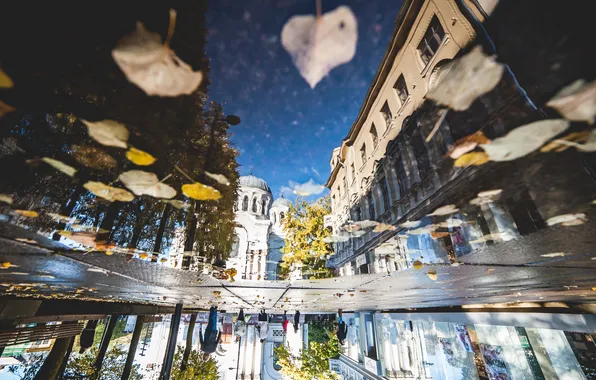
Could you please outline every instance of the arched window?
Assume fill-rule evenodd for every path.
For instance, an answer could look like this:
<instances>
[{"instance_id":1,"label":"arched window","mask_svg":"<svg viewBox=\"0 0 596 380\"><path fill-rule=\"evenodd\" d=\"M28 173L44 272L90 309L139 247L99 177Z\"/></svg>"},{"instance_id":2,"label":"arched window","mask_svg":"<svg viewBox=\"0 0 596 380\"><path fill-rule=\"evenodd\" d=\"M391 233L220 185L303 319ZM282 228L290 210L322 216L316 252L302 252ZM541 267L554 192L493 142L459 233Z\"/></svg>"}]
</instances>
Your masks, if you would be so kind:
<instances>
[{"instance_id":1,"label":"arched window","mask_svg":"<svg viewBox=\"0 0 596 380\"><path fill-rule=\"evenodd\" d=\"M280 222L282 222L285 216L284 212L281 212L280 215Z\"/></svg>"},{"instance_id":2,"label":"arched window","mask_svg":"<svg viewBox=\"0 0 596 380\"><path fill-rule=\"evenodd\" d=\"M276 224L277 220L276 215L276 213L273 213L273 224Z\"/></svg>"},{"instance_id":3,"label":"arched window","mask_svg":"<svg viewBox=\"0 0 596 380\"><path fill-rule=\"evenodd\" d=\"M248 211L248 196L244 196L242 204L242 211Z\"/></svg>"},{"instance_id":4,"label":"arched window","mask_svg":"<svg viewBox=\"0 0 596 380\"><path fill-rule=\"evenodd\" d=\"M252 207L252 212L256 213L257 211L257 199L255 198L253 198Z\"/></svg>"},{"instance_id":5,"label":"arched window","mask_svg":"<svg viewBox=\"0 0 596 380\"><path fill-rule=\"evenodd\" d=\"M261 204L261 211L262 215L265 215L266 213L266 200L267 199L263 198Z\"/></svg>"}]
</instances>

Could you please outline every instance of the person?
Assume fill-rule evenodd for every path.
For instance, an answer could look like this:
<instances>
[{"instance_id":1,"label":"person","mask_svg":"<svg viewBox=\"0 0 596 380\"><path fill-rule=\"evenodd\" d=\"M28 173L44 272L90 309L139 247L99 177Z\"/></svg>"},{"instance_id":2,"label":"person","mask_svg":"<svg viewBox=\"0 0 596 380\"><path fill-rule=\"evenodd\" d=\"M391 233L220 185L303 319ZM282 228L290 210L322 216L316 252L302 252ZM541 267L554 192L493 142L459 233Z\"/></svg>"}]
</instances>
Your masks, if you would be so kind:
<instances>
[{"instance_id":1,"label":"person","mask_svg":"<svg viewBox=\"0 0 596 380\"><path fill-rule=\"evenodd\" d=\"M89 320L81 333L80 338L80 349L79 353L82 354L89 348L93 345L96 327L98 323L98 320Z\"/></svg>"},{"instance_id":2,"label":"person","mask_svg":"<svg viewBox=\"0 0 596 380\"><path fill-rule=\"evenodd\" d=\"M294 317L294 321L293 325L295 333L298 333L299 329L300 313L299 311L296 311Z\"/></svg>"},{"instance_id":3,"label":"person","mask_svg":"<svg viewBox=\"0 0 596 380\"><path fill-rule=\"evenodd\" d=\"M339 309L338 312L339 317L339 321L337 326L337 330L336 334L339 342L342 346L345 344L345 340L347 336L347 334L348 328L345 322L342 317L342 309Z\"/></svg>"},{"instance_id":4,"label":"person","mask_svg":"<svg viewBox=\"0 0 596 380\"><path fill-rule=\"evenodd\" d=\"M284 310L283 320L282 324L283 330L283 334L286 335L287 333L287 327L289 323L288 319L287 318L287 311Z\"/></svg>"},{"instance_id":5,"label":"person","mask_svg":"<svg viewBox=\"0 0 596 380\"><path fill-rule=\"evenodd\" d=\"M210 354L215 352L221 337L221 332L217 328L217 308L213 306L210 308L208 322L206 330L204 334L200 330L200 341L201 349L204 353L204 357L208 357Z\"/></svg>"},{"instance_id":6,"label":"person","mask_svg":"<svg viewBox=\"0 0 596 380\"><path fill-rule=\"evenodd\" d=\"M257 329L259 332L259 336L261 343L264 343L266 338L267 338L268 332L268 315L267 315L265 310L263 309L260 313L258 317L258 322Z\"/></svg>"},{"instance_id":7,"label":"person","mask_svg":"<svg viewBox=\"0 0 596 380\"><path fill-rule=\"evenodd\" d=\"M244 311L245 310L241 309L236 321L234 325L234 333L236 337L236 341L240 341L241 337L245 335L247 327L247 324L250 319L250 315L246 316L245 317Z\"/></svg>"}]
</instances>

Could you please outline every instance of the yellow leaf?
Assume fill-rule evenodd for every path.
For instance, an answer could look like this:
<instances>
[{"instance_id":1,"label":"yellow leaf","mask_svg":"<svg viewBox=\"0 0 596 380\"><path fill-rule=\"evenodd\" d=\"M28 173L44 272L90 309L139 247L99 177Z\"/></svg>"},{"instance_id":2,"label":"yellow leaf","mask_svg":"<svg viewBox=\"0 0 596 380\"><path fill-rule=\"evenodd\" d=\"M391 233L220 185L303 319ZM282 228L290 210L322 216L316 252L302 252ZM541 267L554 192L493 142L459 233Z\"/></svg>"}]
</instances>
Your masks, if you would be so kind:
<instances>
[{"instance_id":1,"label":"yellow leaf","mask_svg":"<svg viewBox=\"0 0 596 380\"><path fill-rule=\"evenodd\" d=\"M139 258L144 259L148 258L148 254L146 253L140 253L139 256Z\"/></svg>"},{"instance_id":2,"label":"yellow leaf","mask_svg":"<svg viewBox=\"0 0 596 380\"><path fill-rule=\"evenodd\" d=\"M6 203L10 205L13 203L13 200L11 196L6 194L0 194L0 202L2 202Z\"/></svg>"},{"instance_id":3,"label":"yellow leaf","mask_svg":"<svg viewBox=\"0 0 596 380\"><path fill-rule=\"evenodd\" d=\"M436 281L438 278L438 276L436 272L437 271L431 270L427 272L427 276L433 281Z\"/></svg>"},{"instance_id":4,"label":"yellow leaf","mask_svg":"<svg viewBox=\"0 0 596 380\"><path fill-rule=\"evenodd\" d=\"M106 249L105 254L109 256L113 255L114 252L111 250L107 250Z\"/></svg>"},{"instance_id":5,"label":"yellow leaf","mask_svg":"<svg viewBox=\"0 0 596 380\"><path fill-rule=\"evenodd\" d=\"M106 185L100 182L88 181L90 182L85 183L84 187L95 195L111 202L117 201L128 202L132 201L134 199L134 195L126 190Z\"/></svg>"},{"instance_id":6,"label":"yellow leaf","mask_svg":"<svg viewBox=\"0 0 596 380\"><path fill-rule=\"evenodd\" d=\"M36 218L40 215L35 211L29 210L14 210L14 212L22 216L27 217Z\"/></svg>"},{"instance_id":7,"label":"yellow leaf","mask_svg":"<svg viewBox=\"0 0 596 380\"><path fill-rule=\"evenodd\" d=\"M11 267L11 263L9 262L3 262L2 265L2 267L6 269Z\"/></svg>"},{"instance_id":8,"label":"yellow leaf","mask_svg":"<svg viewBox=\"0 0 596 380\"><path fill-rule=\"evenodd\" d=\"M420 261L417 260L413 262L413 268L416 269L421 269L423 267L423 263Z\"/></svg>"},{"instance_id":9,"label":"yellow leaf","mask_svg":"<svg viewBox=\"0 0 596 380\"><path fill-rule=\"evenodd\" d=\"M166 258L162 258L161 257L160 262L163 263L167 262L167 259Z\"/></svg>"},{"instance_id":10,"label":"yellow leaf","mask_svg":"<svg viewBox=\"0 0 596 380\"><path fill-rule=\"evenodd\" d=\"M73 167L66 164L58 160L51 158L47 157L43 157L41 160L49 165L53 167L57 170L67 175L72 177L76 174L77 170Z\"/></svg>"},{"instance_id":11,"label":"yellow leaf","mask_svg":"<svg viewBox=\"0 0 596 380\"><path fill-rule=\"evenodd\" d=\"M578 143L584 143L588 140L589 134L589 130L584 130L586 131L572 132L565 136L551 142L543 146L539 151L543 153L553 151L557 152L561 152L571 147L560 142L561 141L568 141Z\"/></svg>"},{"instance_id":12,"label":"yellow leaf","mask_svg":"<svg viewBox=\"0 0 596 380\"><path fill-rule=\"evenodd\" d=\"M473 165L478 166L483 164L489 161L489 158L487 154L483 152L472 152L463 155L456 160L455 159L454 166L457 167L465 167Z\"/></svg>"},{"instance_id":13,"label":"yellow leaf","mask_svg":"<svg viewBox=\"0 0 596 380\"><path fill-rule=\"evenodd\" d=\"M216 189L212 187L196 182L192 184L186 184L182 186L182 192L188 197L198 200L216 200L221 198L221 193Z\"/></svg>"},{"instance_id":14,"label":"yellow leaf","mask_svg":"<svg viewBox=\"0 0 596 380\"><path fill-rule=\"evenodd\" d=\"M145 166L152 165L157 159L150 154L141 150L137 149L133 147L129 147L131 148L126 152L126 158L130 161L137 165L141 166Z\"/></svg>"},{"instance_id":15,"label":"yellow leaf","mask_svg":"<svg viewBox=\"0 0 596 380\"><path fill-rule=\"evenodd\" d=\"M1 100L0 101L0 117L3 116L8 113L15 111L15 108L5 103Z\"/></svg>"},{"instance_id":16,"label":"yellow leaf","mask_svg":"<svg viewBox=\"0 0 596 380\"><path fill-rule=\"evenodd\" d=\"M12 88L14 85L14 83L10 77L1 69L0 70L0 88Z\"/></svg>"}]
</instances>

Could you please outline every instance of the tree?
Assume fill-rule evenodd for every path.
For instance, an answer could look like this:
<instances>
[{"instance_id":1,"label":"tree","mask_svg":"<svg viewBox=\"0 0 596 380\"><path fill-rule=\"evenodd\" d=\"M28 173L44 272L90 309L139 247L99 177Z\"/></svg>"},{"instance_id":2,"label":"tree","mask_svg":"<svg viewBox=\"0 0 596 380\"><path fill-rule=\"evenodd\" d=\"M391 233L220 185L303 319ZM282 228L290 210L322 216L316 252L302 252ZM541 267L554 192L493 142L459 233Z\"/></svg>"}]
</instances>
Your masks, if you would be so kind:
<instances>
[{"instance_id":1,"label":"tree","mask_svg":"<svg viewBox=\"0 0 596 380\"><path fill-rule=\"evenodd\" d=\"M83 378L91 380L120 380L126 359L126 352L115 346L106 353L100 373L96 373L94 365L98 352L98 348L94 347L81 355L73 354L67 364L65 372L65 379L78 379ZM142 380L142 376L140 372L140 366L136 364L132 366L129 380Z\"/></svg>"},{"instance_id":2,"label":"tree","mask_svg":"<svg viewBox=\"0 0 596 380\"><path fill-rule=\"evenodd\" d=\"M211 356L206 360L204 360L202 355L196 350L191 350L185 370L181 370L182 359L184 355L184 350L179 345L175 355L171 375L171 380L192 380L196 379L209 380L219 380L217 361Z\"/></svg>"},{"instance_id":3,"label":"tree","mask_svg":"<svg viewBox=\"0 0 596 380\"><path fill-rule=\"evenodd\" d=\"M282 222L283 228L286 235L281 266L283 275L287 275L291 271L301 267L303 276L310 278L323 278L332 277L333 273L330 269L325 267L326 256L333 253L331 245L322 240L331 235L331 231L324 227L324 216L331 213L330 197L326 196L310 203L302 199L297 199L296 204L291 206L289 211Z\"/></svg>"},{"instance_id":4,"label":"tree","mask_svg":"<svg viewBox=\"0 0 596 380\"><path fill-rule=\"evenodd\" d=\"M326 342L309 342L309 348L303 352L300 356L293 356L284 344L274 348L274 353L278 359L278 363L281 367L280 373L286 378L290 380L330 380L337 379L337 376L329 370L329 359L334 359L338 358L340 352L338 340L334 333L329 333L328 338Z\"/></svg>"}]
</instances>

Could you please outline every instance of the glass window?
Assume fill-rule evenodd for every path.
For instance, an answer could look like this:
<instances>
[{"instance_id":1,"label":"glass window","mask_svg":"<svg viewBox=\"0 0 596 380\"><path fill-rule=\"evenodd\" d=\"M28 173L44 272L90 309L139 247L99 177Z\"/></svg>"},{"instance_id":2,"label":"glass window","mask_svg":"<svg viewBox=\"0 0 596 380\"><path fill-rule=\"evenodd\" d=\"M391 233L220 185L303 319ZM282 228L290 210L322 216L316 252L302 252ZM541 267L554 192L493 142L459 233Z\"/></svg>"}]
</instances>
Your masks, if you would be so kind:
<instances>
[{"instance_id":1,"label":"glass window","mask_svg":"<svg viewBox=\"0 0 596 380\"><path fill-rule=\"evenodd\" d=\"M242 210L244 211L248 211L248 196L244 196L242 206Z\"/></svg>"},{"instance_id":2,"label":"glass window","mask_svg":"<svg viewBox=\"0 0 596 380\"><path fill-rule=\"evenodd\" d=\"M407 175L405 170L405 166L404 166L402 156L398 157L397 158L395 163L396 173L400 194L400 198L404 196L407 190L406 184L407 179Z\"/></svg>"},{"instance_id":3,"label":"glass window","mask_svg":"<svg viewBox=\"0 0 596 380\"><path fill-rule=\"evenodd\" d=\"M362 162L362 164L366 163L367 159L366 151L366 147L365 144L363 144L360 150Z\"/></svg>"},{"instance_id":4,"label":"glass window","mask_svg":"<svg viewBox=\"0 0 596 380\"><path fill-rule=\"evenodd\" d=\"M437 51L445 35L444 30L437 16L434 16L431 21L427 30L424 35L422 40L418 46L418 50L421 57L425 65L428 64Z\"/></svg>"},{"instance_id":5,"label":"glass window","mask_svg":"<svg viewBox=\"0 0 596 380\"><path fill-rule=\"evenodd\" d=\"M367 195L369 210L369 220L375 220L376 217L375 212L375 208L373 195L372 190L373 192L372 188L371 191L369 191Z\"/></svg>"},{"instance_id":6,"label":"glass window","mask_svg":"<svg viewBox=\"0 0 596 380\"><path fill-rule=\"evenodd\" d=\"M373 148L377 148L376 147L378 143L378 134L375 126L374 123L372 123L370 131L373 143Z\"/></svg>"},{"instance_id":7,"label":"glass window","mask_svg":"<svg viewBox=\"0 0 596 380\"><path fill-rule=\"evenodd\" d=\"M386 100L381 110L381 114L385 120L386 126L388 129L390 125L393 117L390 107L387 101Z\"/></svg>"},{"instance_id":8,"label":"glass window","mask_svg":"<svg viewBox=\"0 0 596 380\"><path fill-rule=\"evenodd\" d=\"M262 199L262 203L261 205L262 209L261 210L263 215L267 214L266 213L266 200L264 199Z\"/></svg>"},{"instance_id":9,"label":"glass window","mask_svg":"<svg viewBox=\"0 0 596 380\"><path fill-rule=\"evenodd\" d=\"M353 182L355 181L356 177L354 164L352 163L350 167L351 171L351 178Z\"/></svg>"},{"instance_id":10,"label":"glass window","mask_svg":"<svg viewBox=\"0 0 596 380\"><path fill-rule=\"evenodd\" d=\"M405 103L409 95L407 87L404 76L402 75L401 74L394 85L394 90L395 90L400 101L402 107Z\"/></svg>"},{"instance_id":11,"label":"glass window","mask_svg":"<svg viewBox=\"0 0 596 380\"><path fill-rule=\"evenodd\" d=\"M257 199L255 198L253 198L252 207L252 212L257 212Z\"/></svg>"},{"instance_id":12,"label":"glass window","mask_svg":"<svg viewBox=\"0 0 596 380\"><path fill-rule=\"evenodd\" d=\"M390 206L389 192L388 189L386 176L383 172L379 180L379 185L381 193L383 200L384 211L385 211L389 210Z\"/></svg>"}]
</instances>

